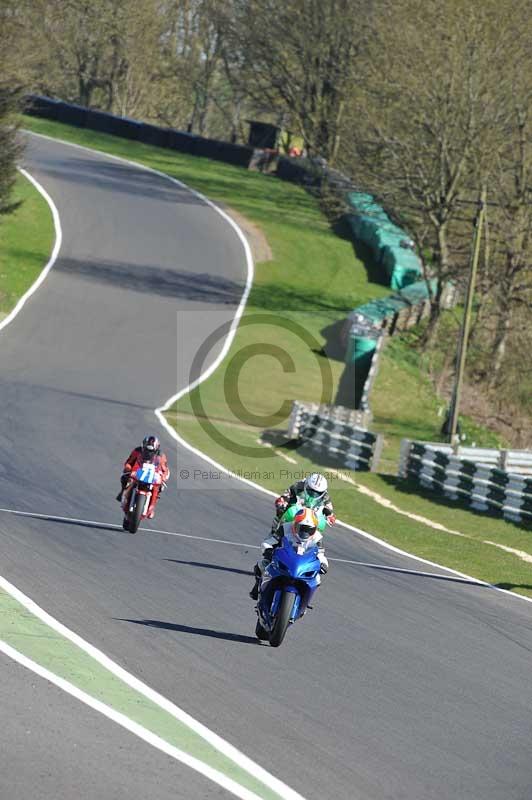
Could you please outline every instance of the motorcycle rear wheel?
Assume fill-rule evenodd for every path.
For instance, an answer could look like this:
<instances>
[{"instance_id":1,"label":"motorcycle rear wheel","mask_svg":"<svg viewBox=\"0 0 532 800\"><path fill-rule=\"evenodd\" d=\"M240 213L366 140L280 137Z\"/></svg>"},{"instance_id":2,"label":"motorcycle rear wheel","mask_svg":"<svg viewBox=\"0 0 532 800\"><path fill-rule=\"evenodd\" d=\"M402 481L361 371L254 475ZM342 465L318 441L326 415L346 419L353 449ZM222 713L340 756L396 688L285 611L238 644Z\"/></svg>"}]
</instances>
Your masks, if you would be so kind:
<instances>
[{"instance_id":1,"label":"motorcycle rear wheel","mask_svg":"<svg viewBox=\"0 0 532 800\"><path fill-rule=\"evenodd\" d=\"M296 595L292 592L284 592L282 596L277 615L269 638L271 647L278 647L282 643L290 622L290 619L295 601Z\"/></svg>"}]
</instances>

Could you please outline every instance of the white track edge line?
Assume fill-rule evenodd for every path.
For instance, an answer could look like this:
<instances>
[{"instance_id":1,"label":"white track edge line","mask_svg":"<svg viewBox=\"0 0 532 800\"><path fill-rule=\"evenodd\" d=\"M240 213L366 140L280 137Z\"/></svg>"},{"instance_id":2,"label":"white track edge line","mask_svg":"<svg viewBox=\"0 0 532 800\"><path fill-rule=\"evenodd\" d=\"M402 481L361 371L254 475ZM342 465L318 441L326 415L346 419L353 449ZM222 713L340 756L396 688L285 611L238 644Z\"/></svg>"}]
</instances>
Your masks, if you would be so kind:
<instances>
[{"instance_id":1,"label":"white track edge line","mask_svg":"<svg viewBox=\"0 0 532 800\"><path fill-rule=\"evenodd\" d=\"M137 691L196 733L233 762L286 800L304 800L301 796L242 753L235 747L191 716L179 707L123 668L95 646L91 644L53 617L19 589L0 575L0 587L10 595L41 621L74 644L93 658L131 688Z\"/></svg>"},{"instance_id":2,"label":"white track edge line","mask_svg":"<svg viewBox=\"0 0 532 800\"><path fill-rule=\"evenodd\" d=\"M112 661L109 657L56 620L13 585L0 576L0 586L47 624L75 643L83 650L89 653L104 666L131 686L179 720L207 741L220 752L269 788L276 792L285 800L304 800L304 798L228 742L155 691ZM72 146L126 163L131 166L151 172L191 192L224 217L236 231L251 261L251 274L248 267L248 279L244 293L232 326L233 337L239 320L242 314L250 291L253 278L253 265L250 247L240 229L229 216L201 194L179 181L164 173L129 160L77 145ZM59 213L51 197L25 169L22 174L26 174L48 203L53 215L56 239L51 258L36 281L0 326L0 330L12 321L20 311L26 301L39 287L45 279L56 260L62 243L62 234ZM216 359L208 374L212 372L220 362ZM52 137L37 135L54 142L60 141ZM224 348L221 353L226 353L233 338ZM198 382L205 379L207 373L203 373Z\"/></svg>"},{"instance_id":3,"label":"white track edge line","mask_svg":"<svg viewBox=\"0 0 532 800\"><path fill-rule=\"evenodd\" d=\"M88 526L92 525L97 529L112 529L118 532L123 532L122 526L112 523L33 512L21 511L13 509L0 508L0 513L6 513L11 515L41 519L48 521L69 522L75 525L81 523ZM464 581L461 577L444 575L438 573L416 570L388 565L330 556L328 561L332 562L372 568L400 573L412 574L423 577L444 578L448 580ZM223 545L235 546L244 549L260 549L260 545L229 540L224 540L181 532L172 531L142 527L138 530L148 534L156 534L172 536ZM475 578L470 584L491 588L490 584Z\"/></svg>"},{"instance_id":4,"label":"white track edge line","mask_svg":"<svg viewBox=\"0 0 532 800\"><path fill-rule=\"evenodd\" d=\"M28 669L116 723L158 750L190 767L242 800L263 800L260 797L209 765L172 745L143 726L99 700L93 697L66 680L48 670L15 649L0 639L0 651L13 660Z\"/></svg>"}]
</instances>

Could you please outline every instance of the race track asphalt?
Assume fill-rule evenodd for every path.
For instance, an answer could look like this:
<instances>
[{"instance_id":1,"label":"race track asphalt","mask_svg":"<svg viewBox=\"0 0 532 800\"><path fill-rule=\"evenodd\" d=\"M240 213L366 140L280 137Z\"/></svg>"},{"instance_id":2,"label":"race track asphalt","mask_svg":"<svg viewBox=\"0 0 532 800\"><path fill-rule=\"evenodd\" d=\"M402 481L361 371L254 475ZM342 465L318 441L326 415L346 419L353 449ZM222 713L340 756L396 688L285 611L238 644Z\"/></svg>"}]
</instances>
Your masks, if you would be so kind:
<instances>
[{"instance_id":1,"label":"race track asphalt","mask_svg":"<svg viewBox=\"0 0 532 800\"><path fill-rule=\"evenodd\" d=\"M174 480L180 469L206 469L203 460L179 448L158 426L152 410L188 383L191 359L208 334L234 315L247 276L242 244L227 222L194 195L151 173L67 145L31 136L24 164L49 193L59 209L64 236L60 257L43 285L0 336L1 508L119 524L119 508L114 499L122 459L147 431L160 434L174 477L150 528L242 543L238 546L144 531L133 537L118 530L0 513L0 573L62 622L311 800L445 800L449 798L525 800L532 795L532 692L531 687L532 605L486 588L450 579L447 573L394 553L338 527L328 535L328 555L383 567L333 563L313 612L288 632L285 644L278 651L255 643L249 572L271 514L271 498L236 482ZM2 657L0 797L48 800L75 796L87 800L108 797L157 800L185 796L193 800L229 795ZM25 783L21 781L22 749L31 768ZM90 781L90 763L98 763L98 780ZM40 780L53 769L57 781Z\"/></svg>"}]
</instances>

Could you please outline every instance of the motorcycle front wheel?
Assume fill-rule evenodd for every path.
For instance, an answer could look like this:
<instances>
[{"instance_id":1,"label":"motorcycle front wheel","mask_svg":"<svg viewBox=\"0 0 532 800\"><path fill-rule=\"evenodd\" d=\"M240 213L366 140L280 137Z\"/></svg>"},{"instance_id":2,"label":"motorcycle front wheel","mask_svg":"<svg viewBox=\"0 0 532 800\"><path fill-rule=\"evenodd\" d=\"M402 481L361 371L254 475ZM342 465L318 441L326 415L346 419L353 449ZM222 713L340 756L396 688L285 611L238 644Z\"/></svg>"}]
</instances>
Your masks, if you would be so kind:
<instances>
[{"instance_id":1,"label":"motorcycle front wheel","mask_svg":"<svg viewBox=\"0 0 532 800\"><path fill-rule=\"evenodd\" d=\"M269 639L269 635L265 628L261 624L260 620L257 621L255 632L256 637L260 640L265 641Z\"/></svg>"},{"instance_id":2,"label":"motorcycle front wheel","mask_svg":"<svg viewBox=\"0 0 532 800\"><path fill-rule=\"evenodd\" d=\"M296 596L293 592L284 592L280 603L279 608L269 639L271 647L278 647L282 643L289 624Z\"/></svg>"},{"instance_id":3,"label":"motorcycle front wheel","mask_svg":"<svg viewBox=\"0 0 532 800\"><path fill-rule=\"evenodd\" d=\"M130 533L135 534L138 530L142 517L142 515L146 500L146 496L137 492L133 512L129 516L129 529Z\"/></svg>"}]
</instances>

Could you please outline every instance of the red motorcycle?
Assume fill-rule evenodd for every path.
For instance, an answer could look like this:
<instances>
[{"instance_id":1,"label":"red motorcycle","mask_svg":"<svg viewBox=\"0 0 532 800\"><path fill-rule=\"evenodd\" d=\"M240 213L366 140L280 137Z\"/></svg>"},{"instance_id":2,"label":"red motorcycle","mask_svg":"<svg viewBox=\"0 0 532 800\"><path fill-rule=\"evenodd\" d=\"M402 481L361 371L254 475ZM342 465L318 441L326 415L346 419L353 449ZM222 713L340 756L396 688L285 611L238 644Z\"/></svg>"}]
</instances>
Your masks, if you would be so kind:
<instances>
[{"instance_id":1,"label":"red motorcycle","mask_svg":"<svg viewBox=\"0 0 532 800\"><path fill-rule=\"evenodd\" d=\"M152 498L154 487L164 484L162 478L155 465L146 461L142 466L134 471L131 476L131 481L124 491L121 506L124 513L123 528L133 534L136 533L142 520L146 519Z\"/></svg>"}]
</instances>

